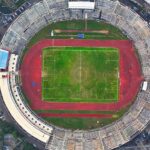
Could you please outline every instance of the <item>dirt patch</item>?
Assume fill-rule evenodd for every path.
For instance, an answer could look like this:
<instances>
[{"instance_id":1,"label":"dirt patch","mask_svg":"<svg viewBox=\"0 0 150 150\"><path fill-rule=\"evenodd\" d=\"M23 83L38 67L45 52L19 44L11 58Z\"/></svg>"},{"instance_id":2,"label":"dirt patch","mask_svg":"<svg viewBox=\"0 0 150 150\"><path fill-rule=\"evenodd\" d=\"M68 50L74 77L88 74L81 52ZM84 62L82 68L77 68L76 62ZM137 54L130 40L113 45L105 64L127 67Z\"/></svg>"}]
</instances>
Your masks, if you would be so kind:
<instances>
[{"instance_id":1,"label":"dirt patch","mask_svg":"<svg viewBox=\"0 0 150 150\"><path fill-rule=\"evenodd\" d=\"M67 33L77 33L75 32L82 33L94 33L105 34L109 34L109 31L107 30L64 30L56 29L55 28L54 33L58 34L66 32Z\"/></svg>"},{"instance_id":2,"label":"dirt patch","mask_svg":"<svg viewBox=\"0 0 150 150\"><path fill-rule=\"evenodd\" d=\"M42 77L47 77L48 75L46 71L42 71Z\"/></svg>"}]
</instances>

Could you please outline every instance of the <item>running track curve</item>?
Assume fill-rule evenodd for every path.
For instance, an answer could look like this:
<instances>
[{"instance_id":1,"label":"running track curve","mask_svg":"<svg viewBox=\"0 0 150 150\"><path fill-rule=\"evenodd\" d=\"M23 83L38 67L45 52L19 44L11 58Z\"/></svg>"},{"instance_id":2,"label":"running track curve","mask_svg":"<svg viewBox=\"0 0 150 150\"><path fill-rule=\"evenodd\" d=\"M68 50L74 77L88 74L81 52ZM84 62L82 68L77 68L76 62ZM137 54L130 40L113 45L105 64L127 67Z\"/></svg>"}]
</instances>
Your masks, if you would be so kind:
<instances>
[{"instance_id":1,"label":"running track curve","mask_svg":"<svg viewBox=\"0 0 150 150\"><path fill-rule=\"evenodd\" d=\"M125 107L131 103L135 98L139 90L140 86L141 83L143 79L139 62L135 52L134 49L132 42L128 40L61 40L57 39L53 40L49 39L45 39L45 40L40 41L31 47L24 57L23 62L21 65L21 69L20 69L22 81L22 86L23 90L26 95L30 100L30 107L34 110L89 110L110 111L117 111ZM118 102L108 103L67 103L49 102L43 101L41 98L41 81L42 59L42 49L46 47L50 47L51 46L74 46L79 47L77 46L88 47L112 47L117 48L119 49L120 59L120 87L119 98ZM33 87L33 83L34 81L34 85Z\"/></svg>"}]
</instances>

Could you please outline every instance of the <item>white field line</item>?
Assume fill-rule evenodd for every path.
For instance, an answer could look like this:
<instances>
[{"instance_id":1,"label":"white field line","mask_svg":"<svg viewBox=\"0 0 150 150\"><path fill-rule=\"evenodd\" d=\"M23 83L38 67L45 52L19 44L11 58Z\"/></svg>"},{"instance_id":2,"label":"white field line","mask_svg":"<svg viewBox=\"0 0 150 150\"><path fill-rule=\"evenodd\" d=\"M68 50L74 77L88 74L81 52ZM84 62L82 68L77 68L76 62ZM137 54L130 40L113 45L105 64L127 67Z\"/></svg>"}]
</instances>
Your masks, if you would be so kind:
<instances>
[{"instance_id":1,"label":"white field line","mask_svg":"<svg viewBox=\"0 0 150 150\"><path fill-rule=\"evenodd\" d=\"M55 55L54 57L53 64L54 62L53 66L54 64L53 76L53 82L55 82ZM54 86L53 88L55 88ZM54 51L54 50L53 49L53 51ZM55 84L54 83L54 85L55 85ZM55 94L55 93L54 92L54 94Z\"/></svg>"},{"instance_id":2,"label":"white field line","mask_svg":"<svg viewBox=\"0 0 150 150\"><path fill-rule=\"evenodd\" d=\"M80 82L80 91L81 91L82 77L82 59L81 50L62 50L64 51L79 51L80 53L80 80L79 78ZM53 78L55 82L55 61L56 61L54 56L54 60L50 60L50 62L54 62L54 72L53 70L54 73L50 75L54 76L53 77ZM112 51L116 52L116 50L112 50L106 49L108 50L91 50L94 51L101 51L101 52L105 51L110 52L114 52ZM115 99L105 99L105 98L102 100L108 100L106 101L113 100ZM119 61L117 60L112 60L108 59L110 60L105 60L108 61ZM89 50L82 50L82 52L87 51L91 51ZM57 50L53 49L53 51L61 51L61 50ZM98 97L97 94L96 95L96 100L100 100L98 99L97 98ZM42 88L45 89L54 89L52 88ZM47 98L50 99L56 99L54 98ZM74 99L80 99L78 98L71 98ZM65 98L59 98L62 99L67 99ZM111 91L115 91L113 90L108 90ZM43 62L44 64L44 60L43 58ZM119 82L119 80L116 81ZM119 84L118 82L117 86ZM117 73L118 75L118 70ZM106 83L106 78L105 81ZM54 45L53 47L55 47ZM53 42L54 44L54 41Z\"/></svg>"},{"instance_id":3,"label":"white field line","mask_svg":"<svg viewBox=\"0 0 150 150\"><path fill-rule=\"evenodd\" d=\"M106 102L110 101L110 100L113 101L113 100L115 101L114 99L94 99L95 100L97 101L97 100L107 100ZM48 97L45 97L45 99L53 100L56 99L56 103L58 101L58 98L48 98ZM61 100L66 100L67 99L68 100L68 98L59 98L59 99L61 99ZM74 98L70 98L70 99L82 99L78 97L78 98L76 98L74 97ZM93 99L93 98L88 98L88 99ZM70 102L69 100L68 102ZM85 102L87 102L86 100ZM98 101L97 103L99 103ZM84 101L83 101L84 102ZM82 102L81 102L82 103ZM101 103L101 102L100 103Z\"/></svg>"},{"instance_id":4,"label":"white field line","mask_svg":"<svg viewBox=\"0 0 150 150\"><path fill-rule=\"evenodd\" d=\"M80 52L80 91L81 93L81 89L82 77L82 62L81 49Z\"/></svg>"},{"instance_id":5,"label":"white field line","mask_svg":"<svg viewBox=\"0 0 150 150\"><path fill-rule=\"evenodd\" d=\"M83 51L94 51L107 52L105 51L110 52L116 52L116 50L94 50L96 49L89 50L91 49L87 50L84 50L86 49L82 50ZM65 51L79 51L80 53L81 50L75 50L71 49L73 50L62 50ZM61 50L55 49L57 50L52 50L55 51L63 51Z\"/></svg>"}]
</instances>

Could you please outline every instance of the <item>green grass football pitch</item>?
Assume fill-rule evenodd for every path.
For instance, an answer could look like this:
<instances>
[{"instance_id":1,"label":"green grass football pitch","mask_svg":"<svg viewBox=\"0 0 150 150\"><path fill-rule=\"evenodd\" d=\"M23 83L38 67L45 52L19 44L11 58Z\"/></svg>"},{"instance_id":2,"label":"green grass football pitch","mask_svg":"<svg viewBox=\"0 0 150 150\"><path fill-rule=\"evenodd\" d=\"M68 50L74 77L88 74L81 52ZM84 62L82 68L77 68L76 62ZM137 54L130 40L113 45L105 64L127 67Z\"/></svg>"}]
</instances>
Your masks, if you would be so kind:
<instances>
[{"instance_id":1,"label":"green grass football pitch","mask_svg":"<svg viewBox=\"0 0 150 150\"><path fill-rule=\"evenodd\" d=\"M118 101L119 76L119 54L118 49L112 48L100 48L78 47L51 47L43 49L42 56L42 99L46 101L57 102L101 102L105 103L110 102L114 102Z\"/></svg>"}]
</instances>

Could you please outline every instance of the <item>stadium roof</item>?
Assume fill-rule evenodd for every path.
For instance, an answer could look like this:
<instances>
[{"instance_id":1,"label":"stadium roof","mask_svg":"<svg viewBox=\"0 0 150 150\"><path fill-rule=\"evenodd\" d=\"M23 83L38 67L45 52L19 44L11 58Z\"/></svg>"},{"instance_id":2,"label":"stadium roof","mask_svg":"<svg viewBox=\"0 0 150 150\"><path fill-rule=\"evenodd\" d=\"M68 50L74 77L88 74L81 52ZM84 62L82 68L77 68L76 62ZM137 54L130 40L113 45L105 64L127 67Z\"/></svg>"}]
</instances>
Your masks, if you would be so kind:
<instances>
[{"instance_id":1,"label":"stadium roof","mask_svg":"<svg viewBox=\"0 0 150 150\"><path fill-rule=\"evenodd\" d=\"M7 65L8 55L9 57L9 52L5 50L0 49L0 69L6 69Z\"/></svg>"}]
</instances>

